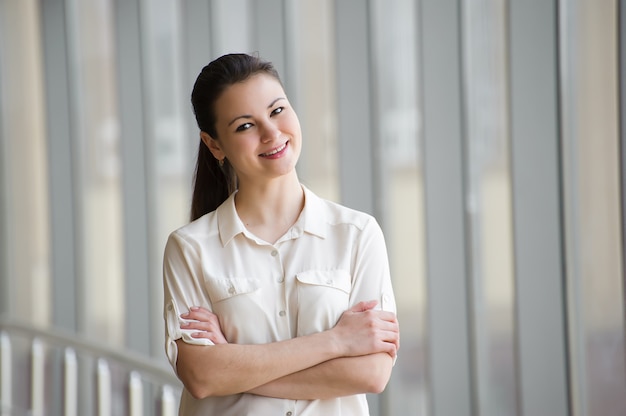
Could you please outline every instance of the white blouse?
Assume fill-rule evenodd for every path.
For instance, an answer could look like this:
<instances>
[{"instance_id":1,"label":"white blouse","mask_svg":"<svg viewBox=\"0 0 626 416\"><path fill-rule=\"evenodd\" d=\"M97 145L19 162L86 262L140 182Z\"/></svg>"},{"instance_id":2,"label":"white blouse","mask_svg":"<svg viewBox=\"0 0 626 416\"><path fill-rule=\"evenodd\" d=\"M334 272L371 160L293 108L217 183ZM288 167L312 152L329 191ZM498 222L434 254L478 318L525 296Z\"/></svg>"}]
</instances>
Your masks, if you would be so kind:
<instances>
[{"instance_id":1,"label":"white blouse","mask_svg":"<svg viewBox=\"0 0 626 416\"><path fill-rule=\"evenodd\" d=\"M164 255L164 313L167 357L176 372L177 350L176 340L180 338L190 344L212 345L212 341L190 337L195 330L181 330L180 325L184 320L179 316L194 306L202 306L218 315L223 333L229 343L246 344L270 343L328 330L334 326L344 311L361 301L376 299L383 310L397 312L390 279L387 252L382 232L374 217L319 198L304 186L305 206L297 222L274 244L267 243L248 231L236 213L233 194L216 210L173 232L168 239ZM245 393L222 397L212 397L196 400L185 389L181 398L180 415L283 415L287 416L330 415L369 415L365 394L325 400L292 400L262 397Z\"/></svg>"}]
</instances>

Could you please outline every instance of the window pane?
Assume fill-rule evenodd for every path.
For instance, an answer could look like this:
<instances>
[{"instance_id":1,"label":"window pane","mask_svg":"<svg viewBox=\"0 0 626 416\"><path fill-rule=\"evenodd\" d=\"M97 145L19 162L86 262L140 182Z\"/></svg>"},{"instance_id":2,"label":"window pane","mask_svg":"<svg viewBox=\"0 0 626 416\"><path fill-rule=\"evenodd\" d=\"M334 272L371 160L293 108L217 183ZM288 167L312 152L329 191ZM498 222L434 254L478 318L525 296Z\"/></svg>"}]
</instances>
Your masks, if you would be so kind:
<instances>
[{"instance_id":1,"label":"window pane","mask_svg":"<svg viewBox=\"0 0 626 416\"><path fill-rule=\"evenodd\" d=\"M427 415L427 399L425 345L426 290L425 285L425 236L423 190L423 167L422 163L420 113L418 105L418 60L417 13L415 1L403 0L391 2L378 0L372 3L372 30L374 46L375 77L375 112L379 117L379 130L376 134L381 142L376 150L384 153L380 159L384 164L378 169L384 177L379 179L385 186L386 195L379 196L385 199L383 225L386 237L401 329L401 347L390 385L382 398L382 414Z\"/></svg>"},{"instance_id":2,"label":"window pane","mask_svg":"<svg viewBox=\"0 0 626 416\"><path fill-rule=\"evenodd\" d=\"M618 6L616 1L568 0L561 2L561 47L562 71L564 199L567 256L568 318L570 340L570 362L572 409L576 415L609 415L626 414L626 367L624 359L624 268L622 255L619 141L619 103L617 24Z\"/></svg>"},{"instance_id":3,"label":"window pane","mask_svg":"<svg viewBox=\"0 0 626 416\"><path fill-rule=\"evenodd\" d=\"M293 103L296 107L303 134L303 149L298 165L298 171L301 181L319 195L330 200L339 201L339 185L337 163L337 134L334 45L333 12L333 2L329 0L306 0L298 3L295 9L297 33L293 35L297 40L295 65L297 76L295 88L297 95L293 97Z\"/></svg>"},{"instance_id":4,"label":"window pane","mask_svg":"<svg viewBox=\"0 0 626 416\"><path fill-rule=\"evenodd\" d=\"M241 52L250 53L251 37L252 17L250 14L252 9L249 4L249 0L212 0L210 5L211 13L211 21L207 23L211 25L211 32L213 39L209 39L213 48L213 58L229 53Z\"/></svg>"},{"instance_id":5,"label":"window pane","mask_svg":"<svg viewBox=\"0 0 626 416\"><path fill-rule=\"evenodd\" d=\"M6 234L2 235L0 249L5 251L1 259L7 262L0 266L0 279L8 278L1 287L7 291L0 296L0 302L8 302L0 310L8 312L19 319L41 325L49 324L50 318L50 286L48 192L48 170L46 149L42 50L38 2L32 0L18 1L5 1L0 3L0 81L1 85L0 146L0 180L5 181L0 187L7 194L2 194L0 213L7 213L1 220Z\"/></svg>"},{"instance_id":6,"label":"window pane","mask_svg":"<svg viewBox=\"0 0 626 416\"><path fill-rule=\"evenodd\" d=\"M72 70L72 116L76 138L73 144L77 166L74 185L80 198L78 211L83 214L76 219L83 222L76 227L82 234L78 239L82 244L78 254L84 256L78 260L82 267L77 277L83 282L85 291L83 304L85 316L81 328L87 336L100 340L104 339L113 344L124 345L123 262L123 249L119 141L119 123L117 111L113 21L110 0L99 0L91 2L67 2L68 15L69 51L73 61Z\"/></svg>"},{"instance_id":7,"label":"window pane","mask_svg":"<svg viewBox=\"0 0 626 416\"><path fill-rule=\"evenodd\" d=\"M162 315L162 285L161 280L163 251L169 234L189 221L192 184L199 140L199 132L196 125L191 130L186 123L191 112L190 96L192 86L182 84L182 64L180 14L180 5L174 0L155 0L141 3L142 62L144 77L144 90L145 142L144 155L146 159L146 214L148 221L148 285L151 316L157 317ZM155 318L149 331L153 343L152 351L157 351L158 358L163 358L160 349L153 346L162 342L164 335L162 322ZM202 68L193 68L198 71Z\"/></svg>"},{"instance_id":8,"label":"window pane","mask_svg":"<svg viewBox=\"0 0 626 416\"><path fill-rule=\"evenodd\" d=\"M468 237L470 286L473 310L472 322L473 326L475 395L479 413L485 416L517 415L516 394L516 375L514 341L514 283L512 214L507 84L506 1L480 0L463 4L463 45L464 83L466 118L466 185L467 189L466 210L469 227Z\"/></svg>"}]
</instances>

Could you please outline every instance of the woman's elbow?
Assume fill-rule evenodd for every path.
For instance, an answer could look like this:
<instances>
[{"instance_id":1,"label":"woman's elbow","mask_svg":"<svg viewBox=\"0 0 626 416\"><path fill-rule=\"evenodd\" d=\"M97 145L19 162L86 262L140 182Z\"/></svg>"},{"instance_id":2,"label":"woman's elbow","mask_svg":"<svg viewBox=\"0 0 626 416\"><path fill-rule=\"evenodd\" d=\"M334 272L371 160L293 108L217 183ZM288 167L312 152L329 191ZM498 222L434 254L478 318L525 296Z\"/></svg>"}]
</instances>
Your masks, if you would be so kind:
<instances>
[{"instance_id":1,"label":"woman's elbow","mask_svg":"<svg viewBox=\"0 0 626 416\"><path fill-rule=\"evenodd\" d=\"M206 377L210 372L206 370L211 367L202 353L205 347L185 343L181 340L177 340L178 348L178 355L176 365L176 374L192 397L198 400L213 396L225 395L220 391L223 387L223 383L214 377Z\"/></svg>"},{"instance_id":2,"label":"woman's elbow","mask_svg":"<svg viewBox=\"0 0 626 416\"><path fill-rule=\"evenodd\" d=\"M385 389L390 379L393 364L393 360L386 354L382 354L377 357L375 361L375 365L372 366L370 376L366 387L367 393L378 394L382 393Z\"/></svg>"},{"instance_id":3,"label":"woman's elbow","mask_svg":"<svg viewBox=\"0 0 626 416\"><path fill-rule=\"evenodd\" d=\"M214 379L206 378L206 372L201 370L199 365L186 365L179 360L177 363L177 374L185 388L191 395L193 397L198 400L213 396L219 396L220 394L216 385L215 387Z\"/></svg>"},{"instance_id":4,"label":"woman's elbow","mask_svg":"<svg viewBox=\"0 0 626 416\"><path fill-rule=\"evenodd\" d=\"M181 371L180 365L178 368L178 376L185 388L191 395L194 399L201 400L214 395L209 386L206 382L195 375L192 371Z\"/></svg>"},{"instance_id":5,"label":"woman's elbow","mask_svg":"<svg viewBox=\"0 0 626 416\"><path fill-rule=\"evenodd\" d=\"M367 388L367 393L375 394L379 394L383 392L388 384L389 378L378 376L380 377L374 377L370 382Z\"/></svg>"},{"instance_id":6,"label":"woman's elbow","mask_svg":"<svg viewBox=\"0 0 626 416\"><path fill-rule=\"evenodd\" d=\"M192 397L197 400L201 400L211 396L210 395L209 392L204 389L200 388L197 386L192 384L184 383L185 387Z\"/></svg>"},{"instance_id":7,"label":"woman's elbow","mask_svg":"<svg viewBox=\"0 0 626 416\"><path fill-rule=\"evenodd\" d=\"M182 377L179 376L184 385L186 390L190 393L193 398L197 400L201 400L209 397L222 396L229 394L223 391L220 387L211 382L201 378L192 376Z\"/></svg>"}]
</instances>

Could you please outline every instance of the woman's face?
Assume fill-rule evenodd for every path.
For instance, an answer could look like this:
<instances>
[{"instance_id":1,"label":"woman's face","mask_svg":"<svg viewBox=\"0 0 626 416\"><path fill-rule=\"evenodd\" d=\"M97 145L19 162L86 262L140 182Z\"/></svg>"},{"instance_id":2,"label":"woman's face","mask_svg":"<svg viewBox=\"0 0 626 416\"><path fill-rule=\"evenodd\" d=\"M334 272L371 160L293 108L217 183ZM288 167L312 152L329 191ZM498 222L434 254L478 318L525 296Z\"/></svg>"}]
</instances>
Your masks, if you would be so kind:
<instances>
[{"instance_id":1,"label":"woman's face","mask_svg":"<svg viewBox=\"0 0 626 416\"><path fill-rule=\"evenodd\" d=\"M237 174L240 185L245 182L262 181L295 172L295 166L300 154L302 141L299 121L280 83L268 74L257 74L243 82L232 85L225 90L216 102L216 126L217 138L210 138L206 133L202 133L203 140L217 159L227 158Z\"/></svg>"}]
</instances>

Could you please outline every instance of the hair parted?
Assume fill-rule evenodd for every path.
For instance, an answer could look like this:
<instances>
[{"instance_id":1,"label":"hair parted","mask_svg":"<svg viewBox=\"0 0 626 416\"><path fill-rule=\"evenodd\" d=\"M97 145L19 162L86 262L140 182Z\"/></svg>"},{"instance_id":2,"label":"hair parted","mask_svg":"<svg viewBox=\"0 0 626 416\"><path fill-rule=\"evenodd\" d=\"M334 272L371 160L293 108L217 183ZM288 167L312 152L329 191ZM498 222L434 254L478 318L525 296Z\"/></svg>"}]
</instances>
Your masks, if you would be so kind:
<instances>
[{"instance_id":1,"label":"hair parted","mask_svg":"<svg viewBox=\"0 0 626 416\"><path fill-rule=\"evenodd\" d=\"M262 73L273 77L280 82L280 78L272 63L264 61L257 56L240 53L224 55L216 59L204 67L194 83L191 99L192 106L199 129L208 134L214 139L219 140L216 130L216 102L225 90L231 85L245 81L252 76ZM229 195L237 189L237 179L234 170L227 159L222 167L204 143L200 139L194 182L191 210L191 217L192 221L214 210L227 199Z\"/></svg>"}]
</instances>

